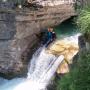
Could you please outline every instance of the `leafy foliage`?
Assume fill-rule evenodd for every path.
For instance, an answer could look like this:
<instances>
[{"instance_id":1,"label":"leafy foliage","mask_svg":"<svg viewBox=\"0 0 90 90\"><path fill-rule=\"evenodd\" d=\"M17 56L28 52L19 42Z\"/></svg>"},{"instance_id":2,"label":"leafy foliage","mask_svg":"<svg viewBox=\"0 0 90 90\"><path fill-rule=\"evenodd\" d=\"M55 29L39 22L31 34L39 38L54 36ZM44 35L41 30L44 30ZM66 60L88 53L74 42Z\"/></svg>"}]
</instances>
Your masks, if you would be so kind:
<instances>
[{"instance_id":1,"label":"leafy foliage","mask_svg":"<svg viewBox=\"0 0 90 90\"><path fill-rule=\"evenodd\" d=\"M79 58L78 63L75 68L71 70L71 72L66 75L60 80L57 81L57 89L55 90L90 90L90 54L89 53L87 54L81 55L80 60Z\"/></svg>"},{"instance_id":2,"label":"leafy foliage","mask_svg":"<svg viewBox=\"0 0 90 90\"><path fill-rule=\"evenodd\" d=\"M90 33L90 8L85 8L87 9L82 10L82 12L81 12L79 17L78 18L77 23L80 28L80 31L83 33L87 33L85 32Z\"/></svg>"},{"instance_id":3,"label":"leafy foliage","mask_svg":"<svg viewBox=\"0 0 90 90\"><path fill-rule=\"evenodd\" d=\"M77 63L74 68L71 69L70 72L63 77L62 76L61 80L57 80L56 84L57 86L56 85L56 90L90 90L90 53L86 53L86 51L84 54L80 55L80 56ZM77 25L81 28L79 30L86 36L88 36L86 37L90 36L90 8L88 7L87 7L83 9L78 17L77 21Z\"/></svg>"}]
</instances>

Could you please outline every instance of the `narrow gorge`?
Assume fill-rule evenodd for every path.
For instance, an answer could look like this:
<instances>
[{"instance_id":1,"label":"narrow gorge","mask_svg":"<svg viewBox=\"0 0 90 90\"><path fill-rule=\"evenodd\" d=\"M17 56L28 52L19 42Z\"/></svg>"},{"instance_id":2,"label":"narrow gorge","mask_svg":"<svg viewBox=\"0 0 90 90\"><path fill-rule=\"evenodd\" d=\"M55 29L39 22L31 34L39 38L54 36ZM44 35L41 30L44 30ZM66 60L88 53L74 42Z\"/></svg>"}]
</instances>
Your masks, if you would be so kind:
<instances>
[{"instance_id":1,"label":"narrow gorge","mask_svg":"<svg viewBox=\"0 0 90 90\"><path fill-rule=\"evenodd\" d=\"M81 34L78 32L78 28L76 24L74 22L74 17L78 16L74 6L75 4L75 0L59 0L61 1L55 0L56 1L46 0L47 1L38 0L34 1L34 3L38 2L40 6L43 6L41 7L32 9L32 8L23 7L23 5L14 7L12 6L15 5L12 1L8 0L2 1L4 0L0 1L0 51L0 78L0 89L3 90L47 90L47 86L48 86L55 75L55 73L60 74L64 74L69 72L69 65L73 64L73 59L75 55L79 52L79 45L78 38ZM48 27L53 27L55 32L57 36L57 39L53 42L46 48L45 45L41 46L41 39L44 32L45 35L45 32ZM33 3L32 0L27 0L28 4L26 5L30 5Z\"/></svg>"}]
</instances>

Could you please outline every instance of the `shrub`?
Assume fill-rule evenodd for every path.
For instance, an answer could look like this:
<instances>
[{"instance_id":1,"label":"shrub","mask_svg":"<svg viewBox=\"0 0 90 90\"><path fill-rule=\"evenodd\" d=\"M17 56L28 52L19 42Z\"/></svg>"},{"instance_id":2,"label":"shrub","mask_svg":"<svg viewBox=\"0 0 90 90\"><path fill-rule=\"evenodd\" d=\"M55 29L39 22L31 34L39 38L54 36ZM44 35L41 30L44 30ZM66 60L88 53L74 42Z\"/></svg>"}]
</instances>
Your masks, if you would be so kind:
<instances>
[{"instance_id":1,"label":"shrub","mask_svg":"<svg viewBox=\"0 0 90 90\"><path fill-rule=\"evenodd\" d=\"M83 10L82 10L79 17L78 18L77 23L80 28L80 31L83 33L87 33L85 32L90 33L90 9L88 8Z\"/></svg>"},{"instance_id":2,"label":"shrub","mask_svg":"<svg viewBox=\"0 0 90 90\"><path fill-rule=\"evenodd\" d=\"M78 61L78 62L75 68L73 69L71 69L70 73L69 73L62 78L62 79L57 81L57 86L56 90L90 90L90 55L88 52L87 54L81 55L79 60Z\"/></svg>"}]
</instances>

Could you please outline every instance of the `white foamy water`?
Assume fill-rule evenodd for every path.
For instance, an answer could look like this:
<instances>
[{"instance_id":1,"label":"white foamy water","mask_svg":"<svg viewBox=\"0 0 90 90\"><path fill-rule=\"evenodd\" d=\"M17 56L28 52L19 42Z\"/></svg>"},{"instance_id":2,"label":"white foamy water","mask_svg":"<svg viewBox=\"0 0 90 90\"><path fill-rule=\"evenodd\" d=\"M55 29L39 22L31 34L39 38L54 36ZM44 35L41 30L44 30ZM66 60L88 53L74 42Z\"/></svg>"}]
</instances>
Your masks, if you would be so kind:
<instances>
[{"instance_id":1,"label":"white foamy water","mask_svg":"<svg viewBox=\"0 0 90 90\"><path fill-rule=\"evenodd\" d=\"M46 87L54 74L59 65L64 58L64 56L60 55L62 56L57 57L51 54L46 53L45 48L46 47L40 47L35 53L32 58L31 61L29 68L28 74L27 75L27 76L26 80L25 78L18 79L14 79L10 81L5 82L5 84L0 87L0 90L45 90L46 88Z\"/></svg>"},{"instance_id":2,"label":"white foamy water","mask_svg":"<svg viewBox=\"0 0 90 90\"><path fill-rule=\"evenodd\" d=\"M45 47L40 47L35 53L30 61L31 61L29 66L28 69L29 69L27 74L27 78L19 78L8 81L8 80L3 83L5 84L1 84L0 89L1 90L46 90L46 88L50 81L52 77L56 71L61 62L63 61L64 57L63 55L62 55L58 57L54 56L56 55L49 54L46 52ZM67 41L71 41L70 40L75 42L78 43L78 38L79 34L77 34L77 35L65 38Z\"/></svg>"},{"instance_id":3,"label":"white foamy water","mask_svg":"<svg viewBox=\"0 0 90 90\"><path fill-rule=\"evenodd\" d=\"M53 55L49 54L47 54L45 53L45 49L43 49L40 54L37 58L36 64L35 62L33 63L35 64L31 63L34 64L31 66L33 67L30 71L28 72L28 76L27 80L19 85L15 88L13 89L16 90L46 90L46 87L51 79L51 78L55 72L60 63L64 58L65 57L61 56L58 58ZM34 67L33 66L36 65Z\"/></svg>"}]
</instances>

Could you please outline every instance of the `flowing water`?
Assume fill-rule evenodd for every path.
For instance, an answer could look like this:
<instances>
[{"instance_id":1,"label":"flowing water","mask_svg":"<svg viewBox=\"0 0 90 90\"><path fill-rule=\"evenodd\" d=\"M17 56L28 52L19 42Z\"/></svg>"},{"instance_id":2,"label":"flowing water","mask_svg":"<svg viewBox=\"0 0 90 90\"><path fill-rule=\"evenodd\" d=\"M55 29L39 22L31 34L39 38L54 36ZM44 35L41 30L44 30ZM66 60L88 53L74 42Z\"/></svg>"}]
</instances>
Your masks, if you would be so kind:
<instances>
[{"instance_id":1,"label":"flowing water","mask_svg":"<svg viewBox=\"0 0 90 90\"><path fill-rule=\"evenodd\" d=\"M0 90L45 90L47 85L48 85L49 82L51 78L55 72L57 68L64 58L64 56L60 55L62 56L57 57L54 55L46 53L45 48L46 47L40 47L35 53L32 58L29 69L27 77L28 78L14 79L10 81L8 81L6 80L2 86L1 85Z\"/></svg>"},{"instance_id":2,"label":"flowing water","mask_svg":"<svg viewBox=\"0 0 90 90\"><path fill-rule=\"evenodd\" d=\"M16 78L12 80L8 80L0 78L0 90L46 90L46 86L48 85L51 79L59 65L61 63L64 58L64 57L65 56L61 55L58 57L52 54L48 54L46 51L46 48L43 46L44 47L40 47L34 54L31 60L29 61L31 61L29 66L28 69L27 78ZM69 21L67 26L67 23L66 25L65 23L55 28L55 30L57 34L58 39L59 39L65 36L65 35L68 36L67 32L69 32L69 35L72 35L76 33L76 32L73 31L77 28L73 26L72 27L73 23L72 25ZM73 39L75 40L77 40L77 36L76 38ZM65 34L64 36L64 32L66 32ZM71 25L71 28L70 27L69 25ZM72 29L72 34L71 32ZM69 30L70 28L70 32ZM71 37L73 38L73 36ZM64 26L65 25L65 28Z\"/></svg>"}]
</instances>

